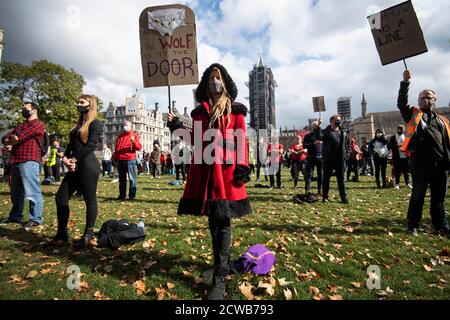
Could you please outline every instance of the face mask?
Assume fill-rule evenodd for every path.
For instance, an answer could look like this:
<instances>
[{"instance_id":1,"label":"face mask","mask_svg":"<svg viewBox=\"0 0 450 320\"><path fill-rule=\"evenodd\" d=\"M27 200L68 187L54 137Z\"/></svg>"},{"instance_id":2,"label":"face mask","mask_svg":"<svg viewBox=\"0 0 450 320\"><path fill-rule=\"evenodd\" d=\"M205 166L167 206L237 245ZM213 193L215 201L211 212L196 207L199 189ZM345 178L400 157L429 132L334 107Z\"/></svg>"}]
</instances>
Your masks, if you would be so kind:
<instances>
[{"instance_id":1,"label":"face mask","mask_svg":"<svg viewBox=\"0 0 450 320\"><path fill-rule=\"evenodd\" d=\"M31 114L31 111L26 109L23 109L22 112L22 116L26 119L30 118Z\"/></svg>"},{"instance_id":2,"label":"face mask","mask_svg":"<svg viewBox=\"0 0 450 320\"><path fill-rule=\"evenodd\" d=\"M402 135L404 133L402 132L397 132L398 135Z\"/></svg>"},{"instance_id":3,"label":"face mask","mask_svg":"<svg viewBox=\"0 0 450 320\"><path fill-rule=\"evenodd\" d=\"M341 121L339 120L337 121L335 121L335 125L339 127L341 125Z\"/></svg>"},{"instance_id":4,"label":"face mask","mask_svg":"<svg viewBox=\"0 0 450 320\"><path fill-rule=\"evenodd\" d=\"M77 109L80 114L84 114L88 112L89 111L88 107L89 109L89 105L85 106L81 105L77 105Z\"/></svg>"},{"instance_id":5,"label":"face mask","mask_svg":"<svg viewBox=\"0 0 450 320\"><path fill-rule=\"evenodd\" d=\"M209 87L210 91L214 94L221 94L223 91L223 85L221 80L215 79L209 82Z\"/></svg>"},{"instance_id":6,"label":"face mask","mask_svg":"<svg viewBox=\"0 0 450 320\"><path fill-rule=\"evenodd\" d=\"M131 131L131 128L128 126L123 126L123 130L128 133L129 132Z\"/></svg>"}]
</instances>

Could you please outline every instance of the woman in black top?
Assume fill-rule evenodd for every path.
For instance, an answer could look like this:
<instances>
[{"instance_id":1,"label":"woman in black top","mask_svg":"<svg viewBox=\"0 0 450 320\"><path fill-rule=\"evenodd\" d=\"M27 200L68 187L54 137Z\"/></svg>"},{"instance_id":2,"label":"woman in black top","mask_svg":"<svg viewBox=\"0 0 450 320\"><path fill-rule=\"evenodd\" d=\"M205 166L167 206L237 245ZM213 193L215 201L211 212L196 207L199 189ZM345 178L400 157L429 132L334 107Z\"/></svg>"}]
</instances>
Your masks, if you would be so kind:
<instances>
[{"instance_id":1,"label":"woman in black top","mask_svg":"<svg viewBox=\"0 0 450 320\"><path fill-rule=\"evenodd\" d=\"M58 223L58 230L53 242L59 242L68 243L70 239L67 230L67 226L69 218L69 200L80 185L83 192L83 198L86 204L86 224L84 233L82 237L75 245L77 247L83 247L96 237L93 232L98 211L96 194L98 177L101 171L99 163L94 153L98 142L102 133L102 125L100 121L96 119L97 115L97 106L95 97L88 95L83 95L78 98L77 109L80 115L78 123L70 132L68 146L62 161L69 171L65 176L63 181L56 195L56 200Z\"/></svg>"}]
</instances>

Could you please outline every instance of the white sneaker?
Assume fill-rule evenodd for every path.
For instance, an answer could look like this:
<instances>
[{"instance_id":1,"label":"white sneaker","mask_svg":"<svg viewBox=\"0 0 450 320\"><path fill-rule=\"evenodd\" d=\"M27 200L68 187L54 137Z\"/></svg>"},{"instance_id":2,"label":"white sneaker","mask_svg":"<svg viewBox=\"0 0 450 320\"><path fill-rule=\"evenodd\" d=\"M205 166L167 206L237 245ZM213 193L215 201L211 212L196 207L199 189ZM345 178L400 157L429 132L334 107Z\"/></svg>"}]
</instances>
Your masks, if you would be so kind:
<instances>
[{"instance_id":1,"label":"white sneaker","mask_svg":"<svg viewBox=\"0 0 450 320\"><path fill-rule=\"evenodd\" d=\"M406 186L409 187L411 189L413 189L413 185L410 183Z\"/></svg>"},{"instance_id":2,"label":"white sneaker","mask_svg":"<svg viewBox=\"0 0 450 320\"><path fill-rule=\"evenodd\" d=\"M111 181L111 183L115 183L119 182L119 179L115 179Z\"/></svg>"},{"instance_id":3,"label":"white sneaker","mask_svg":"<svg viewBox=\"0 0 450 320\"><path fill-rule=\"evenodd\" d=\"M400 187L397 183L394 188L398 190L400 189Z\"/></svg>"}]
</instances>

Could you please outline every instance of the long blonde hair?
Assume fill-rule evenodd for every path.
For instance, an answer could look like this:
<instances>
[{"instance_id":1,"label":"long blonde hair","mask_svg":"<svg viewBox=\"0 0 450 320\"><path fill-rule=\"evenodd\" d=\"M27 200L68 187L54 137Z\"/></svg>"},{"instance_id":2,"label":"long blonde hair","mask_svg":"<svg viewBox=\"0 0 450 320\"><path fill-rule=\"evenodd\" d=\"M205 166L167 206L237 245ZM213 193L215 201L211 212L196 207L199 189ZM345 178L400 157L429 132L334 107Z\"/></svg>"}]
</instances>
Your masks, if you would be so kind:
<instances>
[{"instance_id":1,"label":"long blonde hair","mask_svg":"<svg viewBox=\"0 0 450 320\"><path fill-rule=\"evenodd\" d=\"M232 108L231 107L232 103L223 80L221 72L218 68L213 68L211 72L216 71L218 72L223 85L223 89L222 94L215 104L216 105L212 105L212 100L210 96L210 100L210 104L212 108L211 113L209 127L212 128L215 122L221 119L224 114L227 114L226 118L226 122L224 125L225 129L229 125L230 121L230 117ZM210 95L208 86L208 97Z\"/></svg>"},{"instance_id":2,"label":"long blonde hair","mask_svg":"<svg viewBox=\"0 0 450 320\"><path fill-rule=\"evenodd\" d=\"M74 130L78 125L82 125L79 131L80 138L83 143L87 143L88 139L89 131L89 126L92 121L96 119L97 115L97 104L96 99L95 97L91 95L87 95L83 94L84 95L79 96L77 100L83 99L89 102L90 106L89 105L89 110L87 116L86 122L83 124L84 117L83 114L80 114L77 125L71 130Z\"/></svg>"}]
</instances>

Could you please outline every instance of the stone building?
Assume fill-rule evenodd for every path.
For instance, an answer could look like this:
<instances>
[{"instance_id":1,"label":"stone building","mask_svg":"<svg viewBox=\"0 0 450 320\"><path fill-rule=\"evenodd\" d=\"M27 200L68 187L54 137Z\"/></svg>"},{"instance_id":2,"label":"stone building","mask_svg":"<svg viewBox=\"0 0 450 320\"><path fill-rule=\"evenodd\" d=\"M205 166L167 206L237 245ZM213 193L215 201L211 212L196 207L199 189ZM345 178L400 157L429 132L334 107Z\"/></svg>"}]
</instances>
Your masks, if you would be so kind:
<instances>
[{"instance_id":1,"label":"stone building","mask_svg":"<svg viewBox=\"0 0 450 320\"><path fill-rule=\"evenodd\" d=\"M136 93L131 97L127 97L124 105L117 106L112 103L110 103L106 111L103 112L104 118L103 142L111 144L112 148L115 149L116 140L122 129L123 121L127 120L131 122L134 130L138 135L142 144L143 150L152 150L154 141L158 140L163 151L170 151L170 132L166 125L166 121L164 121L162 112L156 102L154 108L150 109L145 106L143 97Z\"/></svg>"}]
</instances>

